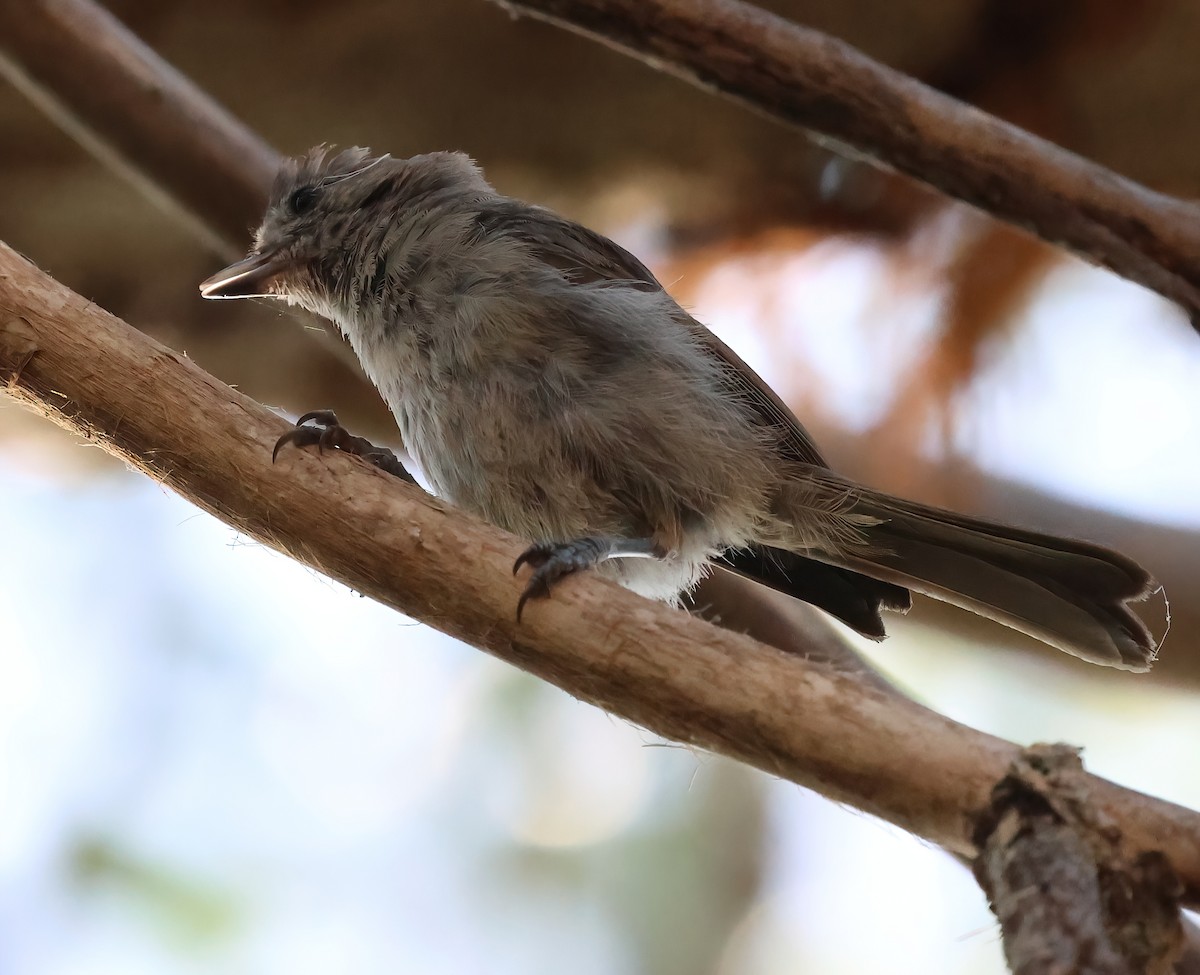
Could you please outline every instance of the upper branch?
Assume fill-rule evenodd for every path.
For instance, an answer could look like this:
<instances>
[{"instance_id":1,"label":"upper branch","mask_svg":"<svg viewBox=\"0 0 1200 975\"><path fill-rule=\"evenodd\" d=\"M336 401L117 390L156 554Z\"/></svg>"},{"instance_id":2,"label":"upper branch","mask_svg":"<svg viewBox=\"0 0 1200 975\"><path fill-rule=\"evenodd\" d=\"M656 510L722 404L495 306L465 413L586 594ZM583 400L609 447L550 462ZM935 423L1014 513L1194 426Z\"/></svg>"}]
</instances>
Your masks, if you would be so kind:
<instances>
[{"instance_id":1,"label":"upper branch","mask_svg":"<svg viewBox=\"0 0 1200 975\"><path fill-rule=\"evenodd\" d=\"M1200 208L1151 190L872 60L847 44L737 0L493 0L502 6L587 34L705 88L713 88L771 116L798 125L1037 234L1181 304L1200 328Z\"/></svg>"},{"instance_id":2,"label":"upper branch","mask_svg":"<svg viewBox=\"0 0 1200 975\"><path fill-rule=\"evenodd\" d=\"M190 215L190 225L218 250L230 256L244 252L249 222L261 212L270 182L278 165L278 156L261 138L230 115L186 77L143 44L107 11L88 0L0 0L0 71L103 161L132 177L145 193Z\"/></svg>"}]
</instances>

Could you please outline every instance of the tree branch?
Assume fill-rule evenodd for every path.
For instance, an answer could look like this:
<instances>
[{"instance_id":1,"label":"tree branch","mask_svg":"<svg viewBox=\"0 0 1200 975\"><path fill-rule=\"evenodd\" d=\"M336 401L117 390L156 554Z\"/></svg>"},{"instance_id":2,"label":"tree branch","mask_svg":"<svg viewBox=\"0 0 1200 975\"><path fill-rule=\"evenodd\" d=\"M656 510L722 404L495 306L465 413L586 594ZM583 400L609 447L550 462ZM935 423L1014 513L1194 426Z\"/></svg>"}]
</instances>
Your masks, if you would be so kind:
<instances>
[{"instance_id":1,"label":"tree branch","mask_svg":"<svg viewBox=\"0 0 1200 975\"><path fill-rule=\"evenodd\" d=\"M240 531L394 608L481 648L567 691L666 737L719 752L867 811L963 856L973 857L975 820L1018 752L1010 743L975 731L860 680L652 603L594 576L568 580L516 625L514 609L521 584L509 572L520 541L465 515L448 516L444 504L350 457L297 450L270 464L270 446L287 427L283 420L46 276L9 247L0 244L0 369L8 394L124 459ZM1088 801L1119 829L1133 850L1162 850L1184 883L1187 902L1200 905L1200 814L1087 776Z\"/></svg>"},{"instance_id":2,"label":"tree branch","mask_svg":"<svg viewBox=\"0 0 1200 975\"><path fill-rule=\"evenodd\" d=\"M209 98L204 92L140 41L107 11L88 0L0 0L0 72L106 164L127 176L148 196L187 215L193 229L217 250L229 256L244 254L248 223L262 213L266 193L278 165L278 157L263 140Z\"/></svg>"},{"instance_id":3,"label":"tree branch","mask_svg":"<svg viewBox=\"0 0 1200 975\"><path fill-rule=\"evenodd\" d=\"M697 85L723 93L763 113L818 134L1025 229L1178 302L1200 328L1200 208L1153 191L884 66L838 40L737 0L492 0L515 13L525 13L597 39Z\"/></svg>"},{"instance_id":4,"label":"tree branch","mask_svg":"<svg viewBox=\"0 0 1200 975\"><path fill-rule=\"evenodd\" d=\"M1185 936L1176 902L1178 884L1161 853L1125 850L1121 835L1092 809L1079 785L1083 769L1077 750L1060 745L1026 749L994 791L992 805L980 819L977 840L982 850L973 869L1001 923L1006 959L1015 975L1052 975L1083 970L1094 975L1165 975L1185 950Z\"/></svg>"}]
</instances>

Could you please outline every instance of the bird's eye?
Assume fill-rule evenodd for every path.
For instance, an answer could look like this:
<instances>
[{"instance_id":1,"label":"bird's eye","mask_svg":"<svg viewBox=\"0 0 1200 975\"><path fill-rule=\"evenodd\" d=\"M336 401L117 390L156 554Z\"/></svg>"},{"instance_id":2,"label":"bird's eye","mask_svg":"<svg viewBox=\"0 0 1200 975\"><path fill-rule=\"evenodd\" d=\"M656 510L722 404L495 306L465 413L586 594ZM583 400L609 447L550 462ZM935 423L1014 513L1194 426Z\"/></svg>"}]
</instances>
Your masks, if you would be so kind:
<instances>
[{"instance_id":1,"label":"bird's eye","mask_svg":"<svg viewBox=\"0 0 1200 975\"><path fill-rule=\"evenodd\" d=\"M318 194L317 188L312 186L305 186L297 189L289 196L287 203L288 207L295 215L302 215L310 211L315 204Z\"/></svg>"}]
</instances>

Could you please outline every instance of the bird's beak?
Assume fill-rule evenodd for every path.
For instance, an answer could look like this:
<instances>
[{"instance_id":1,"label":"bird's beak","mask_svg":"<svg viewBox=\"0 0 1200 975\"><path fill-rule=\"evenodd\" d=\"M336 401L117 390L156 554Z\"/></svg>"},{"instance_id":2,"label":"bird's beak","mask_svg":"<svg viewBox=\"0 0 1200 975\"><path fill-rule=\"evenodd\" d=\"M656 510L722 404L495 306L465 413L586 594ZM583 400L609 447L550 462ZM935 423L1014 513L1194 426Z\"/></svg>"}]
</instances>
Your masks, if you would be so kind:
<instances>
[{"instance_id":1,"label":"bird's beak","mask_svg":"<svg viewBox=\"0 0 1200 975\"><path fill-rule=\"evenodd\" d=\"M272 284L289 268L289 262L279 250L269 250L251 255L223 269L202 282L199 287L202 297L209 299L225 299L259 297L279 297L278 293L272 291Z\"/></svg>"}]
</instances>

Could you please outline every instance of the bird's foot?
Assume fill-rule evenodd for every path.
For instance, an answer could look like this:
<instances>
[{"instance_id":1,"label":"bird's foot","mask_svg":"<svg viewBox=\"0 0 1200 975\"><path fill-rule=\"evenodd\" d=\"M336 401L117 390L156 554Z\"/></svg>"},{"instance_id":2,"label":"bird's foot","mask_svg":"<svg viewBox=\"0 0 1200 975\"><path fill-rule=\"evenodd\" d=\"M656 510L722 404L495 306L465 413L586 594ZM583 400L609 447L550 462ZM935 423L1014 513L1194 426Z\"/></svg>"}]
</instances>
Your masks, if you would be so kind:
<instances>
[{"instance_id":1,"label":"bird's foot","mask_svg":"<svg viewBox=\"0 0 1200 975\"><path fill-rule=\"evenodd\" d=\"M571 574L591 568L610 558L629 557L661 557L658 547L649 539L626 539L598 536L588 536L566 542L542 542L529 547L516 560L513 567L514 576L524 565L532 566L533 572L518 602L516 621L520 622L527 600L549 597L552 584Z\"/></svg>"},{"instance_id":2,"label":"bird's foot","mask_svg":"<svg viewBox=\"0 0 1200 975\"><path fill-rule=\"evenodd\" d=\"M294 427L278 439L272 451L272 463L276 459L281 448L288 444L303 447L315 445L322 451L327 448L340 450L361 457L382 470L411 483L416 482L394 453L389 449L377 446L364 438L352 435L340 424L336 415L332 410L320 410L307 413L298 419Z\"/></svg>"}]
</instances>

